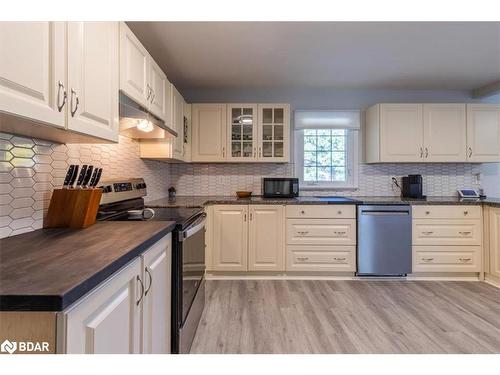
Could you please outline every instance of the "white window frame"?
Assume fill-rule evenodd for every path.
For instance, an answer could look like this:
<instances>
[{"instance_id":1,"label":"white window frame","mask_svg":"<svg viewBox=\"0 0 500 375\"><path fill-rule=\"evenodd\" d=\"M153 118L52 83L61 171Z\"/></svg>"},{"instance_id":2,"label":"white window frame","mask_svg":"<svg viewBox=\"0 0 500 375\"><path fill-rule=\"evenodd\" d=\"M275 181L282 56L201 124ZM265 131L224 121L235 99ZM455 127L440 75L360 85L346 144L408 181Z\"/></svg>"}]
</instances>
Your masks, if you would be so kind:
<instances>
[{"instance_id":1,"label":"white window frame","mask_svg":"<svg viewBox=\"0 0 500 375\"><path fill-rule=\"evenodd\" d=\"M327 181L318 181L316 182L304 181L303 170L304 172L304 129L294 130L294 141L295 147L294 151L295 167L295 176L299 178L300 190L354 190L358 188L359 154L359 130L345 129L347 133L346 140L346 145L347 149L346 156L347 181L343 182ZM315 129L325 129L325 127L319 126ZM336 129L340 129L338 126Z\"/></svg>"}]
</instances>

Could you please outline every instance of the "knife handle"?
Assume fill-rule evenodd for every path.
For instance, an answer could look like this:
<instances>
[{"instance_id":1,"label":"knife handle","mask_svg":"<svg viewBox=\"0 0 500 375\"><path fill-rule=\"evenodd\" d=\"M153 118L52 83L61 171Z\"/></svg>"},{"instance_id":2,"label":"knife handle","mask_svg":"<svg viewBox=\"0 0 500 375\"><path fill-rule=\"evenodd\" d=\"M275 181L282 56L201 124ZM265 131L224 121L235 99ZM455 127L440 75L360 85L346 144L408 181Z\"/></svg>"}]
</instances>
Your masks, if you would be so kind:
<instances>
[{"instance_id":1,"label":"knife handle","mask_svg":"<svg viewBox=\"0 0 500 375\"><path fill-rule=\"evenodd\" d=\"M99 168L97 174L96 178L94 182L93 187L96 187L100 180L102 173L103 169L101 168Z\"/></svg>"},{"instance_id":2,"label":"knife handle","mask_svg":"<svg viewBox=\"0 0 500 375\"><path fill-rule=\"evenodd\" d=\"M82 184L84 180L86 173L88 165L83 165L79 175L78 180L76 186L76 187L80 187Z\"/></svg>"},{"instance_id":3,"label":"knife handle","mask_svg":"<svg viewBox=\"0 0 500 375\"><path fill-rule=\"evenodd\" d=\"M75 186L73 186L78 175L79 167L79 165L75 165L75 167L69 183L69 188L73 188Z\"/></svg>"},{"instance_id":4,"label":"knife handle","mask_svg":"<svg viewBox=\"0 0 500 375\"><path fill-rule=\"evenodd\" d=\"M63 184L63 188L68 188L73 174L74 173L75 165L70 165L64 180Z\"/></svg>"},{"instance_id":5,"label":"knife handle","mask_svg":"<svg viewBox=\"0 0 500 375\"><path fill-rule=\"evenodd\" d=\"M83 181L82 186L83 188L87 188L92 174L93 168L92 164L91 166L90 164L87 169L85 177Z\"/></svg>"}]
</instances>

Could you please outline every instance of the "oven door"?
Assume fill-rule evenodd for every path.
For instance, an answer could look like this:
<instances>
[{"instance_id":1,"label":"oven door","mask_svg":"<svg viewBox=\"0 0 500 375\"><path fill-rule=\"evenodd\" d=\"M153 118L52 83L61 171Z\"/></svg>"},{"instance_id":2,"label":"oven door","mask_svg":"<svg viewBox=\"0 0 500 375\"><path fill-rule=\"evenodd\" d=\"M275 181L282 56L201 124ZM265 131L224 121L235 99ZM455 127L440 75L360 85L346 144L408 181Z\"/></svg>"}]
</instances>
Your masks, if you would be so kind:
<instances>
[{"instance_id":1,"label":"oven door","mask_svg":"<svg viewBox=\"0 0 500 375\"><path fill-rule=\"evenodd\" d=\"M181 327L185 321L197 292L205 273L205 233L206 213L202 213L188 228L179 233L179 239L182 243L182 320Z\"/></svg>"}]
</instances>

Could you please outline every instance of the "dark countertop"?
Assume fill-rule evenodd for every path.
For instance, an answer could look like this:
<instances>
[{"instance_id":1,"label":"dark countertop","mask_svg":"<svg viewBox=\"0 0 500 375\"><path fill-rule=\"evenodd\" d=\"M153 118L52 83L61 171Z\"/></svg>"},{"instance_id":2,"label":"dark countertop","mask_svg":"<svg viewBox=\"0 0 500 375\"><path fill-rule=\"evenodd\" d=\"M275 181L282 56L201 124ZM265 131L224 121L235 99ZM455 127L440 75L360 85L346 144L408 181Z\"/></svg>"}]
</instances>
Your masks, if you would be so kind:
<instances>
[{"instance_id":1,"label":"dark countertop","mask_svg":"<svg viewBox=\"0 0 500 375\"><path fill-rule=\"evenodd\" d=\"M157 207L202 207L207 205L226 204L283 204L287 205L296 204L311 204L315 205L332 204L400 204L423 205L480 205L482 204L496 207L500 207L500 198L488 198L484 200L461 200L456 197L429 197L425 200L411 199L403 199L399 197L371 197L365 196L347 197L356 201L334 202L326 202L314 196L301 196L297 198L265 198L261 196L253 196L249 198L240 199L234 196L179 196L173 199L164 198L148 202L146 202L146 206L154 208Z\"/></svg>"},{"instance_id":2,"label":"dark countertop","mask_svg":"<svg viewBox=\"0 0 500 375\"><path fill-rule=\"evenodd\" d=\"M21 235L0 239L0 311L61 311L80 298L144 251L153 244L173 230L174 222L166 221L144 222L116 221L118 222L99 222L89 228L81 230L63 229L43 229Z\"/></svg>"}]
</instances>

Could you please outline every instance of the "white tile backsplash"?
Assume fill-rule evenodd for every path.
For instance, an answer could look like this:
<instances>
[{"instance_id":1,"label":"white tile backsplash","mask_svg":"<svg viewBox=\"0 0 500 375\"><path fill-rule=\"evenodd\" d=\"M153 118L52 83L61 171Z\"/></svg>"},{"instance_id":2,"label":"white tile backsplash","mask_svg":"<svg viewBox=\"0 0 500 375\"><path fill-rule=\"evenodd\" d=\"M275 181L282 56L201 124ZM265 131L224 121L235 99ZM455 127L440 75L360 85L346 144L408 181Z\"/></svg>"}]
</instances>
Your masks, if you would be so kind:
<instances>
[{"instance_id":1,"label":"white tile backsplash","mask_svg":"<svg viewBox=\"0 0 500 375\"><path fill-rule=\"evenodd\" d=\"M168 195L169 165L153 161L146 161L139 158L139 148L138 143L125 137L120 137L119 144L58 144L42 140L27 138L4 133L0 133L0 238L38 229L42 227L43 217L48 207L52 190L62 186L67 169L70 164L89 164L103 168L102 180L127 177L143 177L148 185L148 199L156 199Z\"/></svg>"},{"instance_id":2,"label":"white tile backsplash","mask_svg":"<svg viewBox=\"0 0 500 375\"><path fill-rule=\"evenodd\" d=\"M432 196L455 196L457 189L467 187L478 188L475 175L481 172L481 164L441 163L443 164L377 164L373 165L361 164L359 170L359 189L350 191L317 190L319 191L302 190L300 195L331 195L354 196L396 196L401 193L391 184L391 177L399 177L410 174L423 174L425 194ZM176 187L179 196L197 195L201 196L218 195L234 195L236 190L248 190L257 195L261 194L262 177L285 177L294 175L294 164L238 164L171 164L169 183Z\"/></svg>"}]
</instances>

